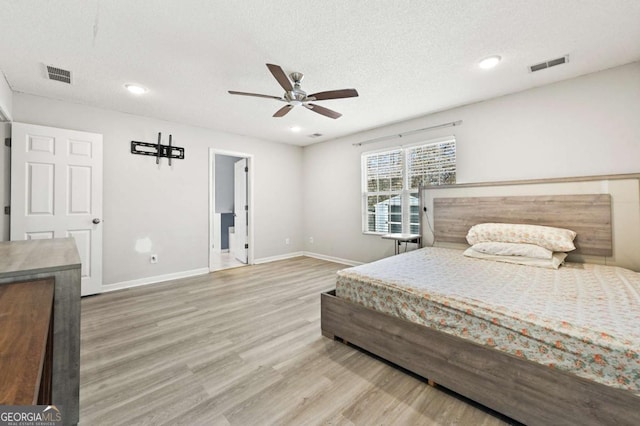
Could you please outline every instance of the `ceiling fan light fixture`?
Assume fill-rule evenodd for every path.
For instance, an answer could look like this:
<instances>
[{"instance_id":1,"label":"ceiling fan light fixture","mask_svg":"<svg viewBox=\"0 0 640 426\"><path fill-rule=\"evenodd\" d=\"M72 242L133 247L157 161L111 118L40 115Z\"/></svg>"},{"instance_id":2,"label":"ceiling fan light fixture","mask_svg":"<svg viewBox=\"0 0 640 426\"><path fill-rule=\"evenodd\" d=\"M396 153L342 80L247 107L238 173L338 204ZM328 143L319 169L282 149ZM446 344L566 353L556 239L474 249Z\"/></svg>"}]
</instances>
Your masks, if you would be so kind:
<instances>
[{"instance_id":1,"label":"ceiling fan light fixture","mask_svg":"<svg viewBox=\"0 0 640 426\"><path fill-rule=\"evenodd\" d=\"M502 58L498 55L494 55L486 58L482 60L478 63L478 66L483 69L489 69L493 68L499 64Z\"/></svg>"},{"instance_id":2,"label":"ceiling fan light fixture","mask_svg":"<svg viewBox=\"0 0 640 426\"><path fill-rule=\"evenodd\" d=\"M147 93L148 91L149 90L144 87L136 84L125 84L125 88L131 93L137 95L141 95Z\"/></svg>"}]
</instances>

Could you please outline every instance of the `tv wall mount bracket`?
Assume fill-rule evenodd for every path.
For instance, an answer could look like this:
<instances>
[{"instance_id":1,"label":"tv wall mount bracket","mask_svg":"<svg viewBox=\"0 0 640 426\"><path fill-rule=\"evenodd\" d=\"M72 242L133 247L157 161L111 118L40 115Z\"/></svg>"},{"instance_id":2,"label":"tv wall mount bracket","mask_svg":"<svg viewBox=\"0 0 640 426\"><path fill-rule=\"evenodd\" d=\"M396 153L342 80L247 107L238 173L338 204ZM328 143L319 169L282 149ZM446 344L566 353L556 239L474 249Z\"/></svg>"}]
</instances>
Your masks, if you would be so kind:
<instances>
[{"instance_id":1,"label":"tv wall mount bracket","mask_svg":"<svg viewBox=\"0 0 640 426\"><path fill-rule=\"evenodd\" d=\"M131 141L131 153L134 154L152 156L156 157L156 164L159 164L159 160L164 157L168 158L168 164L171 166L172 159L184 159L185 157L184 148L172 146L172 135L169 135L169 145L161 145L161 133L158 133L158 141L156 144L145 142L135 141Z\"/></svg>"}]
</instances>

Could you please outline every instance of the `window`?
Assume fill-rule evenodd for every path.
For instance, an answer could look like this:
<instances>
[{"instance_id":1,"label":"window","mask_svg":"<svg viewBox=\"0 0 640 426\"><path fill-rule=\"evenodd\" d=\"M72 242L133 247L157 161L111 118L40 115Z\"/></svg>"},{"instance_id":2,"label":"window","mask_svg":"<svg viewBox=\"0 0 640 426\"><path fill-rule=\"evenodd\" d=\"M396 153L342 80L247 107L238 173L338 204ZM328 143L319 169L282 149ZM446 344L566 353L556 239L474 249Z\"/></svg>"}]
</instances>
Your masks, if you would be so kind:
<instances>
[{"instance_id":1,"label":"window","mask_svg":"<svg viewBox=\"0 0 640 426\"><path fill-rule=\"evenodd\" d=\"M418 188L420 184L429 185L454 184L456 176L456 156L455 137L448 138L417 145L376 152L364 153L362 157L363 201L363 233L419 233L419 207Z\"/></svg>"}]
</instances>

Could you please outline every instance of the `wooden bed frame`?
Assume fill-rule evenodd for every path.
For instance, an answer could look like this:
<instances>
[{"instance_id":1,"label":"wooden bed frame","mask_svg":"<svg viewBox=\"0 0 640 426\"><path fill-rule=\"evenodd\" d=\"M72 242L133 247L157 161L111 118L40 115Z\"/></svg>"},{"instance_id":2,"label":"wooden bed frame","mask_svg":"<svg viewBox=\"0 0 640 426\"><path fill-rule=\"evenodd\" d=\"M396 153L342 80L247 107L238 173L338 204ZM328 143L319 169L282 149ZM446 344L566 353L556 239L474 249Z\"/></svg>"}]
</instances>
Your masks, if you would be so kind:
<instances>
[{"instance_id":1,"label":"wooden bed frame","mask_svg":"<svg viewBox=\"0 0 640 426\"><path fill-rule=\"evenodd\" d=\"M321 294L321 329L324 336L349 342L404 368L518 421L529 425L570 424L597 424L640 425L640 397L628 391L610 387L484 346L355 304L335 296L335 291ZM572 228L578 232L577 244L582 254L611 255L611 217L610 195L594 195L527 197L463 197L434 201L435 235L457 242L473 224L485 221L520 223L519 218L524 217L524 223ZM580 221L580 231L565 221L577 215ZM444 221L437 219L445 206L448 211Z\"/></svg>"}]
</instances>

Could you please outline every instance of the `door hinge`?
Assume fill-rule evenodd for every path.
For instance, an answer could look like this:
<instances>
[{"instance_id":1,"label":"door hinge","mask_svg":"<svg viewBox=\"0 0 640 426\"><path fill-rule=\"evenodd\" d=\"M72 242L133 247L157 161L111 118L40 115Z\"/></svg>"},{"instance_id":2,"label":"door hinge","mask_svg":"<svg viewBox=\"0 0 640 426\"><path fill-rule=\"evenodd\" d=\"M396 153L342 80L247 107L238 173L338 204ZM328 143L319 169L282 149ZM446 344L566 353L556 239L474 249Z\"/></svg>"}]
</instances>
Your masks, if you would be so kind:
<instances>
[{"instance_id":1,"label":"door hinge","mask_svg":"<svg viewBox=\"0 0 640 426\"><path fill-rule=\"evenodd\" d=\"M11 147L11 138L5 138L4 142L5 146L10 147Z\"/></svg>"},{"instance_id":2,"label":"door hinge","mask_svg":"<svg viewBox=\"0 0 640 426\"><path fill-rule=\"evenodd\" d=\"M248 249L249 247L248 243L247 245L246 243L244 246L245 249Z\"/></svg>"},{"instance_id":3,"label":"door hinge","mask_svg":"<svg viewBox=\"0 0 640 426\"><path fill-rule=\"evenodd\" d=\"M249 170L247 166L246 166L244 170L245 172L249 172L247 171Z\"/></svg>"},{"instance_id":4,"label":"door hinge","mask_svg":"<svg viewBox=\"0 0 640 426\"><path fill-rule=\"evenodd\" d=\"M5 215L9 215L11 214L10 211L10 206L5 206L4 209L4 213Z\"/></svg>"},{"instance_id":5,"label":"door hinge","mask_svg":"<svg viewBox=\"0 0 640 426\"><path fill-rule=\"evenodd\" d=\"M245 211L248 211L248 205L245 205L244 208Z\"/></svg>"}]
</instances>

